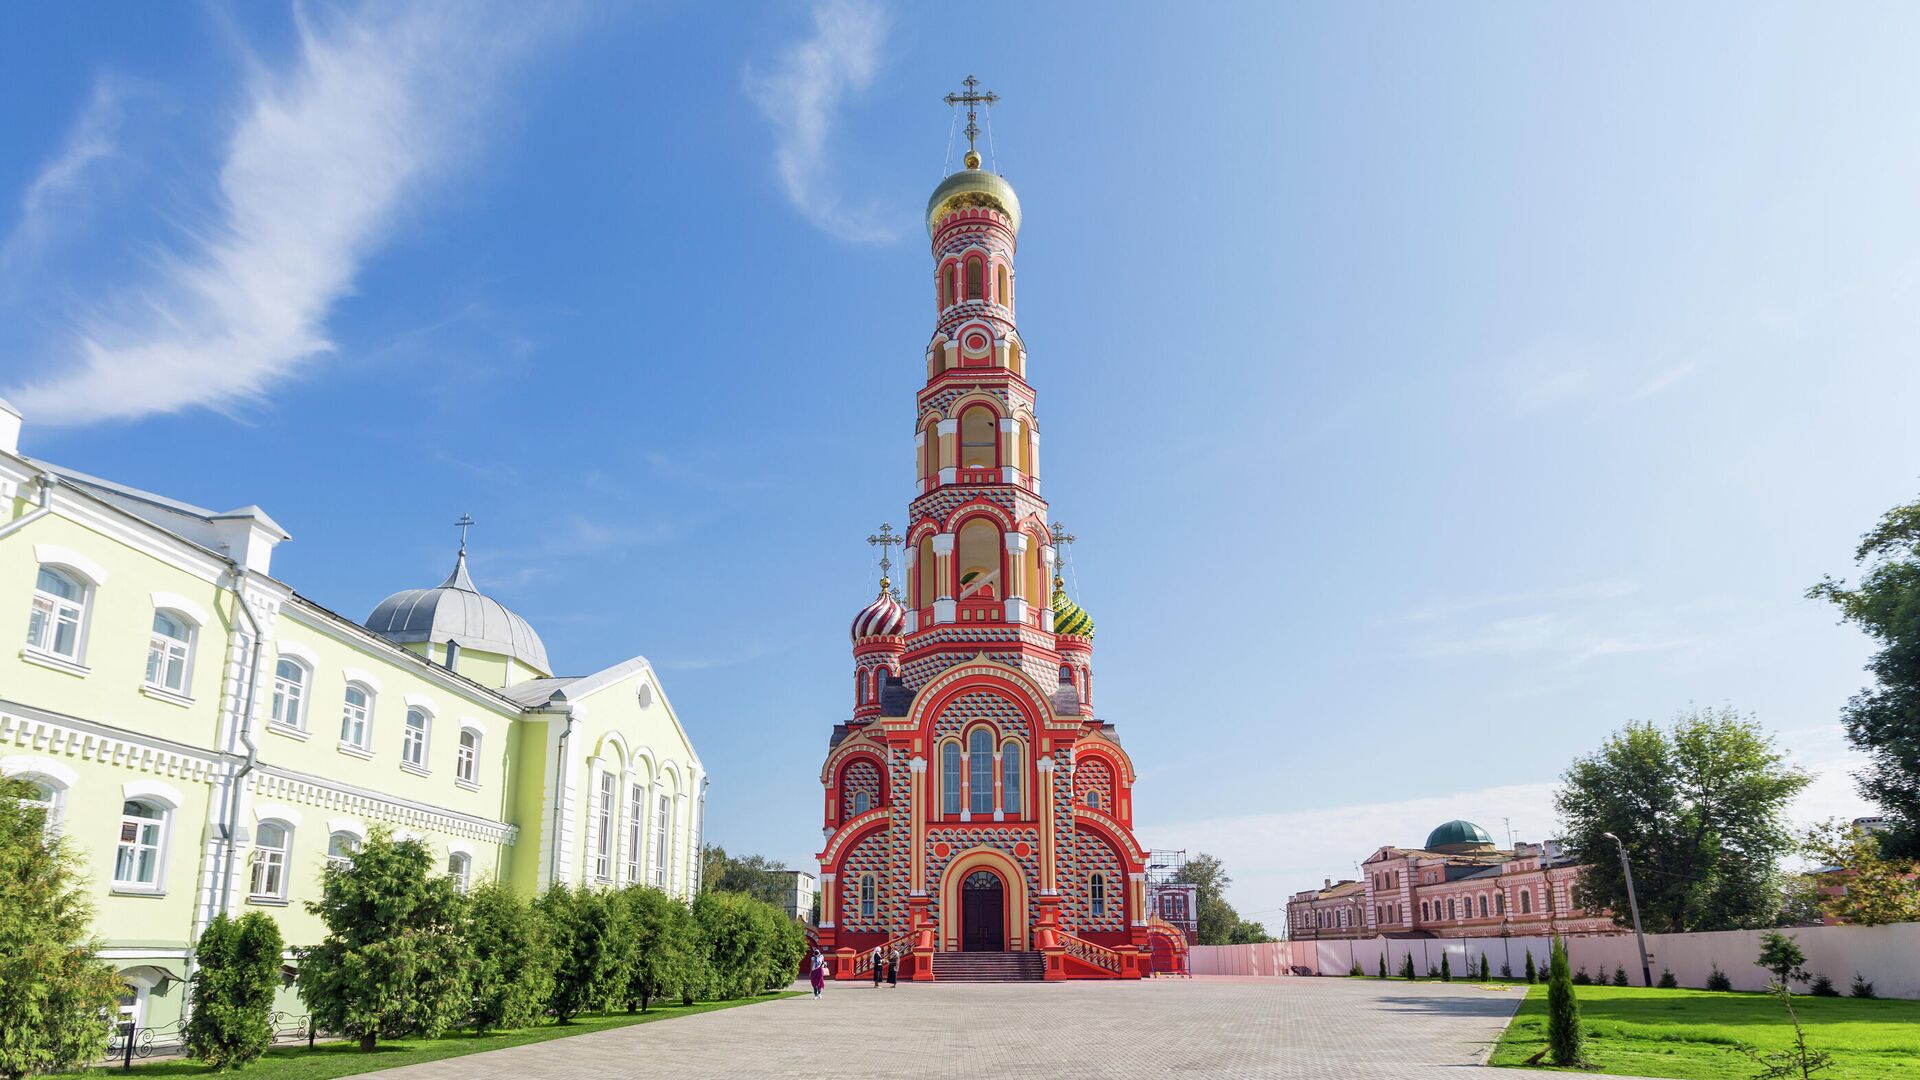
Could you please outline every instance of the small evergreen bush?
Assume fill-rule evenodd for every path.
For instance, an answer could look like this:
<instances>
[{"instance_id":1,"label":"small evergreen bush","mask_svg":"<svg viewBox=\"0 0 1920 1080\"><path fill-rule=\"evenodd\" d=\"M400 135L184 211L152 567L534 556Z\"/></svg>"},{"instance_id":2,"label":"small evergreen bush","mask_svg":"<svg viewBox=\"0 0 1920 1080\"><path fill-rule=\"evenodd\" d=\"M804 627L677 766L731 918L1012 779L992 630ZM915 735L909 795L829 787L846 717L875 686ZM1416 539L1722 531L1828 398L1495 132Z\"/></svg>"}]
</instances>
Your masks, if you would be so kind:
<instances>
[{"instance_id":1,"label":"small evergreen bush","mask_svg":"<svg viewBox=\"0 0 1920 1080\"><path fill-rule=\"evenodd\" d=\"M1593 981L1583 966L1572 977L1571 981L1573 985L1578 985L1587 986L1593 984Z\"/></svg>"},{"instance_id":2,"label":"small evergreen bush","mask_svg":"<svg viewBox=\"0 0 1920 1080\"><path fill-rule=\"evenodd\" d=\"M1733 990L1730 978L1715 964L1711 969L1704 988L1710 991L1719 991L1724 992Z\"/></svg>"},{"instance_id":3,"label":"small evergreen bush","mask_svg":"<svg viewBox=\"0 0 1920 1080\"><path fill-rule=\"evenodd\" d=\"M1812 996L1825 997L1840 997L1840 993L1831 979L1824 974L1815 974L1812 979L1809 992Z\"/></svg>"},{"instance_id":4,"label":"small evergreen bush","mask_svg":"<svg viewBox=\"0 0 1920 1080\"><path fill-rule=\"evenodd\" d=\"M1439 977L1441 981L1446 982L1452 981L1452 976L1449 953L1443 952L1439 970Z\"/></svg>"},{"instance_id":5,"label":"small evergreen bush","mask_svg":"<svg viewBox=\"0 0 1920 1080\"><path fill-rule=\"evenodd\" d=\"M1659 988L1668 989L1678 989L1678 984L1677 979L1670 970L1664 969L1658 983Z\"/></svg>"},{"instance_id":6,"label":"small evergreen bush","mask_svg":"<svg viewBox=\"0 0 1920 1080\"><path fill-rule=\"evenodd\" d=\"M1385 951L1384 950L1378 961L1378 978L1383 980L1387 978L1388 973L1387 968Z\"/></svg>"},{"instance_id":7,"label":"small evergreen bush","mask_svg":"<svg viewBox=\"0 0 1920 1080\"><path fill-rule=\"evenodd\" d=\"M1352 965L1349 972L1349 977L1364 977L1364 970L1357 960Z\"/></svg>"},{"instance_id":8,"label":"small evergreen bush","mask_svg":"<svg viewBox=\"0 0 1920 1080\"><path fill-rule=\"evenodd\" d=\"M1629 986L1629 977L1626 967L1623 965L1614 971L1611 984L1616 987L1625 987Z\"/></svg>"},{"instance_id":9,"label":"small evergreen bush","mask_svg":"<svg viewBox=\"0 0 1920 1080\"><path fill-rule=\"evenodd\" d=\"M1603 963L1599 968L1596 976L1593 981L1593 985L1605 985L1609 984L1611 980L1608 968Z\"/></svg>"},{"instance_id":10,"label":"small evergreen bush","mask_svg":"<svg viewBox=\"0 0 1920 1080\"><path fill-rule=\"evenodd\" d=\"M275 921L263 911L252 911L238 919L219 914L205 928L194 953L197 965L191 982L194 1007L184 1033L185 1052L219 1070L246 1065L261 1056L272 1042L271 1011L281 974L283 939Z\"/></svg>"},{"instance_id":11,"label":"small evergreen bush","mask_svg":"<svg viewBox=\"0 0 1920 1080\"><path fill-rule=\"evenodd\" d=\"M1480 959L1478 974L1478 978L1482 981L1488 981L1491 976L1488 958L1483 954Z\"/></svg>"},{"instance_id":12,"label":"small evergreen bush","mask_svg":"<svg viewBox=\"0 0 1920 1080\"><path fill-rule=\"evenodd\" d=\"M1415 967L1410 952L1409 952L1403 961L1400 973L1403 979L1411 981L1416 978Z\"/></svg>"},{"instance_id":13,"label":"small evergreen bush","mask_svg":"<svg viewBox=\"0 0 1920 1080\"><path fill-rule=\"evenodd\" d=\"M1579 1009L1573 986L1585 977L1584 969L1577 977L1568 977L1568 964L1564 942L1556 937L1552 944L1548 985L1548 1026L1549 1056L1554 1064L1565 1067L1584 1065L1584 1032L1581 1026Z\"/></svg>"},{"instance_id":14,"label":"small evergreen bush","mask_svg":"<svg viewBox=\"0 0 1920 1080\"><path fill-rule=\"evenodd\" d=\"M1510 963L1503 963L1500 970L1501 979L1510 979L1513 977Z\"/></svg>"},{"instance_id":15,"label":"small evergreen bush","mask_svg":"<svg viewBox=\"0 0 1920 1080\"><path fill-rule=\"evenodd\" d=\"M1526 983L1533 984L1538 981L1536 965L1529 948L1525 954L1524 975Z\"/></svg>"},{"instance_id":16,"label":"small evergreen bush","mask_svg":"<svg viewBox=\"0 0 1920 1080\"><path fill-rule=\"evenodd\" d=\"M1874 999L1876 995L1874 984L1863 977L1864 976L1857 972L1850 986L1850 996L1860 999Z\"/></svg>"},{"instance_id":17,"label":"small evergreen bush","mask_svg":"<svg viewBox=\"0 0 1920 1080\"><path fill-rule=\"evenodd\" d=\"M1762 947L1756 963L1773 974L1774 980L1785 986L1794 981L1807 981L1808 975L1801 967L1805 960L1804 954L1793 938L1776 931L1771 931L1762 936Z\"/></svg>"}]
</instances>

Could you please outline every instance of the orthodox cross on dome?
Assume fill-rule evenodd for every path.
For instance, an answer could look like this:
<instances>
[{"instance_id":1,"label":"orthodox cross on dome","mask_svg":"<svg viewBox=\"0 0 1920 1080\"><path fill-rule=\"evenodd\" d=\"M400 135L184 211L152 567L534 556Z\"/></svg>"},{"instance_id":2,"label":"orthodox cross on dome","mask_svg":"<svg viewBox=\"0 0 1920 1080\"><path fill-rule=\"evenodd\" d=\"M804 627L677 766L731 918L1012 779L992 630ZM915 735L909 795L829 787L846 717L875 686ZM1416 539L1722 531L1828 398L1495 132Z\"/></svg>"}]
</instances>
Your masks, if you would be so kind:
<instances>
[{"instance_id":1,"label":"orthodox cross on dome","mask_svg":"<svg viewBox=\"0 0 1920 1080\"><path fill-rule=\"evenodd\" d=\"M460 529L460 554L464 555L466 551L467 538L468 530L476 523L469 515L463 513L462 517L453 524Z\"/></svg>"},{"instance_id":2,"label":"orthodox cross on dome","mask_svg":"<svg viewBox=\"0 0 1920 1080\"><path fill-rule=\"evenodd\" d=\"M891 566L889 549L894 546L904 546L906 540L894 533L890 524L883 522L876 534L867 537L868 544L879 547L881 554L880 562L881 576L880 586L883 594L892 595L891 584L889 574Z\"/></svg>"},{"instance_id":3,"label":"orthodox cross on dome","mask_svg":"<svg viewBox=\"0 0 1920 1080\"><path fill-rule=\"evenodd\" d=\"M1050 533L1056 556L1054 585L1057 590L1065 584L1059 570L1066 560L1067 548L1077 541L1077 536L1066 531L1064 525L1056 520L1051 527Z\"/></svg>"},{"instance_id":4,"label":"orthodox cross on dome","mask_svg":"<svg viewBox=\"0 0 1920 1080\"><path fill-rule=\"evenodd\" d=\"M963 80L964 92L946 94L943 100L951 106L966 104L968 123L964 131L969 141L968 161L970 167L978 167L978 158L975 143L980 130L976 121L976 107L981 104L990 105L998 101L998 95L991 91L981 93L976 90L980 81L970 74Z\"/></svg>"}]
</instances>

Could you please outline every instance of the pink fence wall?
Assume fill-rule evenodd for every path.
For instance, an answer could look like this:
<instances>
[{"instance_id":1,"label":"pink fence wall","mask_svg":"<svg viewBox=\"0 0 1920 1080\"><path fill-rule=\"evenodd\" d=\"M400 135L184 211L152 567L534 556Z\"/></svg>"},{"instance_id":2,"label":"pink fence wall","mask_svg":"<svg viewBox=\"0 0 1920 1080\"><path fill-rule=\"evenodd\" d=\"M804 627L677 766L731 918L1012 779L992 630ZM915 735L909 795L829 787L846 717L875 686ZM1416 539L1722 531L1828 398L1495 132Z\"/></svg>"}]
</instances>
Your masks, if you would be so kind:
<instances>
[{"instance_id":1,"label":"pink fence wall","mask_svg":"<svg viewBox=\"0 0 1920 1080\"><path fill-rule=\"evenodd\" d=\"M1529 951L1543 974L1550 946L1544 937L1462 939L1364 939L1349 941L1303 941L1231 946L1194 946L1190 959L1195 975L1283 976L1297 967L1329 976L1346 975L1356 962L1365 974L1376 975L1384 953L1389 974L1397 974L1409 954L1419 975L1438 968L1443 954L1456 977L1477 972L1481 956L1486 956L1490 973L1498 977L1503 964L1520 976ZM1882 997L1920 998L1920 922L1874 927L1843 926L1794 928L1781 931L1794 938L1807 956L1806 971L1830 977L1843 993L1857 973L1872 982ZM1647 936L1653 976L1670 969L1683 987L1702 987L1714 966L1725 972L1737 990L1762 990L1771 976L1755 964L1764 930ZM1593 974L1626 966L1633 984L1640 984L1640 962L1633 935L1569 938L1570 963Z\"/></svg>"}]
</instances>

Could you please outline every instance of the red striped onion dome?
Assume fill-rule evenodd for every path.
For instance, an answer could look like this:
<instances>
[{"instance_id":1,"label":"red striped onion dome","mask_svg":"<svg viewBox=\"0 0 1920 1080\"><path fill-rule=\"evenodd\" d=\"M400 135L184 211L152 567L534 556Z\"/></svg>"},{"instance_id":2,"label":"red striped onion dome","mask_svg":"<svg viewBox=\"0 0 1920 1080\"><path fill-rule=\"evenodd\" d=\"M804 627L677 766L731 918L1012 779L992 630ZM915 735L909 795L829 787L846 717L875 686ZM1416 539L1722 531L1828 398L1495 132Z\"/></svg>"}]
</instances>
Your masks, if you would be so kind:
<instances>
[{"instance_id":1,"label":"red striped onion dome","mask_svg":"<svg viewBox=\"0 0 1920 1080\"><path fill-rule=\"evenodd\" d=\"M889 580L882 579L879 597L858 613L852 622L851 637L854 642L877 636L899 635L904 632L907 611L891 594Z\"/></svg>"}]
</instances>

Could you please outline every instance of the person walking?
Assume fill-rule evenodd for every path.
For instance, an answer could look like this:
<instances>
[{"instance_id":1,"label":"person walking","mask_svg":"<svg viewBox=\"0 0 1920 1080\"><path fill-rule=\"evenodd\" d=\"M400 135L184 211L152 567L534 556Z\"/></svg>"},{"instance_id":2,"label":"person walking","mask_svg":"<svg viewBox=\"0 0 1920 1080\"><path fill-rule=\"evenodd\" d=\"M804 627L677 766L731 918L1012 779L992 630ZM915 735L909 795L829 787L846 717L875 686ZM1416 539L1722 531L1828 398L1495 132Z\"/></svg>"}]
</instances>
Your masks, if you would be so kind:
<instances>
[{"instance_id":1,"label":"person walking","mask_svg":"<svg viewBox=\"0 0 1920 1080\"><path fill-rule=\"evenodd\" d=\"M881 986L883 975L883 949L879 946L875 946L871 957L873 986L876 990Z\"/></svg>"},{"instance_id":2,"label":"person walking","mask_svg":"<svg viewBox=\"0 0 1920 1080\"><path fill-rule=\"evenodd\" d=\"M898 979L899 950L890 951L887 960L887 983L889 987L896 987Z\"/></svg>"},{"instance_id":3,"label":"person walking","mask_svg":"<svg viewBox=\"0 0 1920 1080\"><path fill-rule=\"evenodd\" d=\"M823 994L825 980L825 966L824 957L818 948L812 951L811 959L810 982L813 997L818 1000Z\"/></svg>"}]
</instances>

